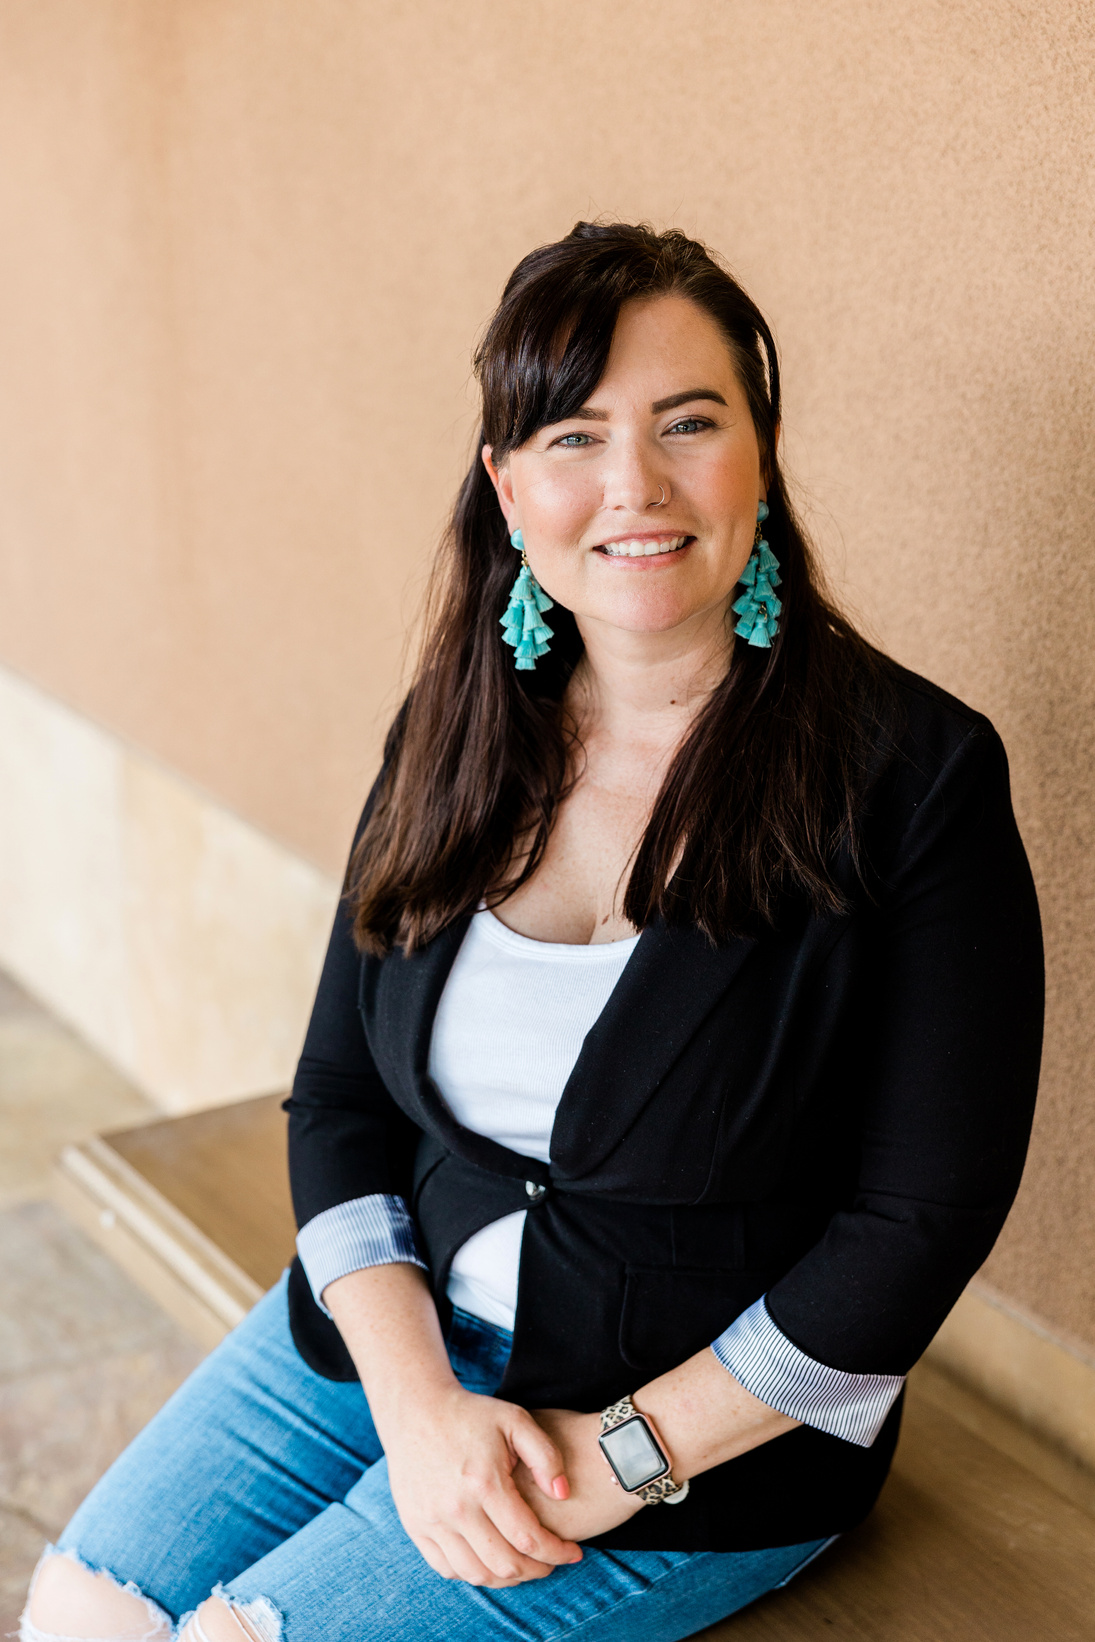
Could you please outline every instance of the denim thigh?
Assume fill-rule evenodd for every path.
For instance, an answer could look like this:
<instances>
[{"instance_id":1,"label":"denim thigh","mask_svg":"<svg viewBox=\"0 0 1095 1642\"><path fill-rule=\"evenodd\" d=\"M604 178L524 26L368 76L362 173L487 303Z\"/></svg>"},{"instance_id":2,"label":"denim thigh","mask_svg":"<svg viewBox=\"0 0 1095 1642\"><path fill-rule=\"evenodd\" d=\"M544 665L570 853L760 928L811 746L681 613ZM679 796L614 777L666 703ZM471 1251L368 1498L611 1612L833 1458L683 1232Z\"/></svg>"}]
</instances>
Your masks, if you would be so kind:
<instances>
[{"instance_id":1,"label":"denim thigh","mask_svg":"<svg viewBox=\"0 0 1095 1642\"><path fill-rule=\"evenodd\" d=\"M441 1637L450 1642L678 1642L719 1621L795 1577L830 1541L739 1553L608 1551L587 1547L580 1563L557 1568L543 1579L496 1591L442 1578L429 1567L401 1527L388 1485L387 1462L383 1459L364 1474L343 1503L332 1506L220 1591L252 1619L266 1642L414 1642Z\"/></svg>"},{"instance_id":2,"label":"denim thigh","mask_svg":"<svg viewBox=\"0 0 1095 1642\"><path fill-rule=\"evenodd\" d=\"M826 1542L740 1554L586 1550L582 1563L555 1570L548 1578L497 1592L443 1579L429 1568L402 1528L390 1493L386 1464L360 1385L327 1381L307 1368L290 1339L284 1278L202 1364L108 1471L67 1526L57 1548L134 1586L176 1619L194 1608L215 1588L252 1613L262 1635L288 1642L412 1642L443 1633L448 1642L551 1642L580 1632L583 1642L674 1642L724 1617L792 1577ZM458 1312L448 1339L452 1366L468 1389L490 1394L502 1378L510 1339L502 1332Z\"/></svg>"},{"instance_id":3,"label":"denim thigh","mask_svg":"<svg viewBox=\"0 0 1095 1642\"><path fill-rule=\"evenodd\" d=\"M332 1382L311 1371L297 1352L289 1330L285 1276L197 1368L98 1482L66 1527L57 1545L91 1567L132 1583L175 1618L198 1605L216 1585L255 1563L332 1503L341 1500L382 1452L360 1383Z\"/></svg>"}]
</instances>

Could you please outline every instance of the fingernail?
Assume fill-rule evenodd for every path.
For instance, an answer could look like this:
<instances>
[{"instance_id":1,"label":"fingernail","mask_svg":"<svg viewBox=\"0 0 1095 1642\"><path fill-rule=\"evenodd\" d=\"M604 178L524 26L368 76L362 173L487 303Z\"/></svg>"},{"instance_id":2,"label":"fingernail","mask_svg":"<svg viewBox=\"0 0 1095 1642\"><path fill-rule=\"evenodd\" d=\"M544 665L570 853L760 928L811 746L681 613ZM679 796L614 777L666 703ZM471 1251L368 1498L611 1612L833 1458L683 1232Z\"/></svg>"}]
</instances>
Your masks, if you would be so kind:
<instances>
[{"instance_id":1,"label":"fingernail","mask_svg":"<svg viewBox=\"0 0 1095 1642\"><path fill-rule=\"evenodd\" d=\"M567 1479L563 1476L558 1476L553 1480L552 1489L554 1497L560 1500L566 1500L569 1496L569 1489Z\"/></svg>"}]
</instances>

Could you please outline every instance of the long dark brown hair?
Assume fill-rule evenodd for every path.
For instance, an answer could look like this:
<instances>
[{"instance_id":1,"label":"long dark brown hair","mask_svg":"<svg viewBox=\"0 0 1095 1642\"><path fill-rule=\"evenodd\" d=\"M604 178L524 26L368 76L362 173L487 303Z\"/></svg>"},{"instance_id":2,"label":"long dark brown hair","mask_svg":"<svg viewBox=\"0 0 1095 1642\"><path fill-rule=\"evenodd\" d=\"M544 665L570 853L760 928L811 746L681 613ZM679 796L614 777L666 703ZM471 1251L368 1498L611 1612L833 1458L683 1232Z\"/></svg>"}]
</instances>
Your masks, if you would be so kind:
<instances>
[{"instance_id":1,"label":"long dark brown hair","mask_svg":"<svg viewBox=\"0 0 1095 1642\"><path fill-rule=\"evenodd\" d=\"M583 650L574 616L556 605L550 619L556 637L534 671L517 672L499 623L517 567L506 525L479 452L488 443L498 464L540 429L573 415L601 380L622 303L674 292L694 302L716 320L730 348L757 432L770 512L764 531L781 565L781 633L768 651L734 640L727 675L709 697L671 761L632 865L623 902L623 914L640 929L656 918L697 924L714 942L773 923L787 895L838 912L846 903L833 866L842 844L855 862L857 819L876 735L883 662L822 592L811 549L789 503L776 452L781 393L777 352L768 324L744 290L701 244L675 231L659 234L644 225L578 223L566 238L531 252L514 270L474 360L483 400L482 430L442 544L416 677L386 744L383 774L352 860L348 887L359 945L380 955L396 944L413 951L484 899L496 906L536 871L575 769L576 729L563 706L565 689Z\"/></svg>"}]
</instances>

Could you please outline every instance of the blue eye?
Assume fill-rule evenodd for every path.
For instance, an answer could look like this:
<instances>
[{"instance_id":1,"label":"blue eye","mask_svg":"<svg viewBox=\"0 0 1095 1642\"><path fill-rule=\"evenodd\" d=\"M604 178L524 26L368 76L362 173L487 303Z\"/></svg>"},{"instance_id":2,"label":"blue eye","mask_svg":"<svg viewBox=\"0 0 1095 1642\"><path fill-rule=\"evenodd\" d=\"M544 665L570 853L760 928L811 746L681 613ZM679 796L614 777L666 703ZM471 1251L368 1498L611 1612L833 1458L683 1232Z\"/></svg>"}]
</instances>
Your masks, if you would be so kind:
<instances>
[{"instance_id":1,"label":"blue eye","mask_svg":"<svg viewBox=\"0 0 1095 1642\"><path fill-rule=\"evenodd\" d=\"M688 433L699 431L710 425L706 420L698 418L686 418L678 421L671 425L667 432L673 433L683 431Z\"/></svg>"},{"instance_id":2,"label":"blue eye","mask_svg":"<svg viewBox=\"0 0 1095 1642\"><path fill-rule=\"evenodd\" d=\"M587 442L590 440L590 435L583 433L572 433L559 439L556 443L562 446L567 446L571 448L582 448L578 441Z\"/></svg>"}]
</instances>

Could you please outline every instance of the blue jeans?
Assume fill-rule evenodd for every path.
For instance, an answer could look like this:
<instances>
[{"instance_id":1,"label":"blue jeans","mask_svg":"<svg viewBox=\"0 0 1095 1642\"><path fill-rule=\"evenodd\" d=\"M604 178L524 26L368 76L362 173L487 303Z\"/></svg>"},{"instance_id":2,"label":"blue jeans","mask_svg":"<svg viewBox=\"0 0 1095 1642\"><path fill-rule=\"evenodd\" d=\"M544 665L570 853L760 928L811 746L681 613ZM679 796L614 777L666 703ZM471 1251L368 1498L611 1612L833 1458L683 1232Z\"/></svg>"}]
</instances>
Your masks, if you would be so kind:
<instances>
[{"instance_id":1,"label":"blue jeans","mask_svg":"<svg viewBox=\"0 0 1095 1642\"><path fill-rule=\"evenodd\" d=\"M828 1541L751 1552L707 1553L587 1550L583 1561L516 1587L494 1590L443 1579L427 1565L401 1526L389 1489L387 1467L360 1384L329 1382L307 1368L290 1339L284 1278L202 1364L102 1478L68 1525L57 1547L90 1567L132 1584L175 1619L188 1614L215 1589L254 1618L262 1635L285 1642L416 1642L443 1635L447 1642L541 1642L578 1636L586 1642L673 1642L721 1619L792 1578ZM449 1338L450 1359L465 1388L490 1395L500 1383L512 1336L458 1311Z\"/></svg>"}]
</instances>

